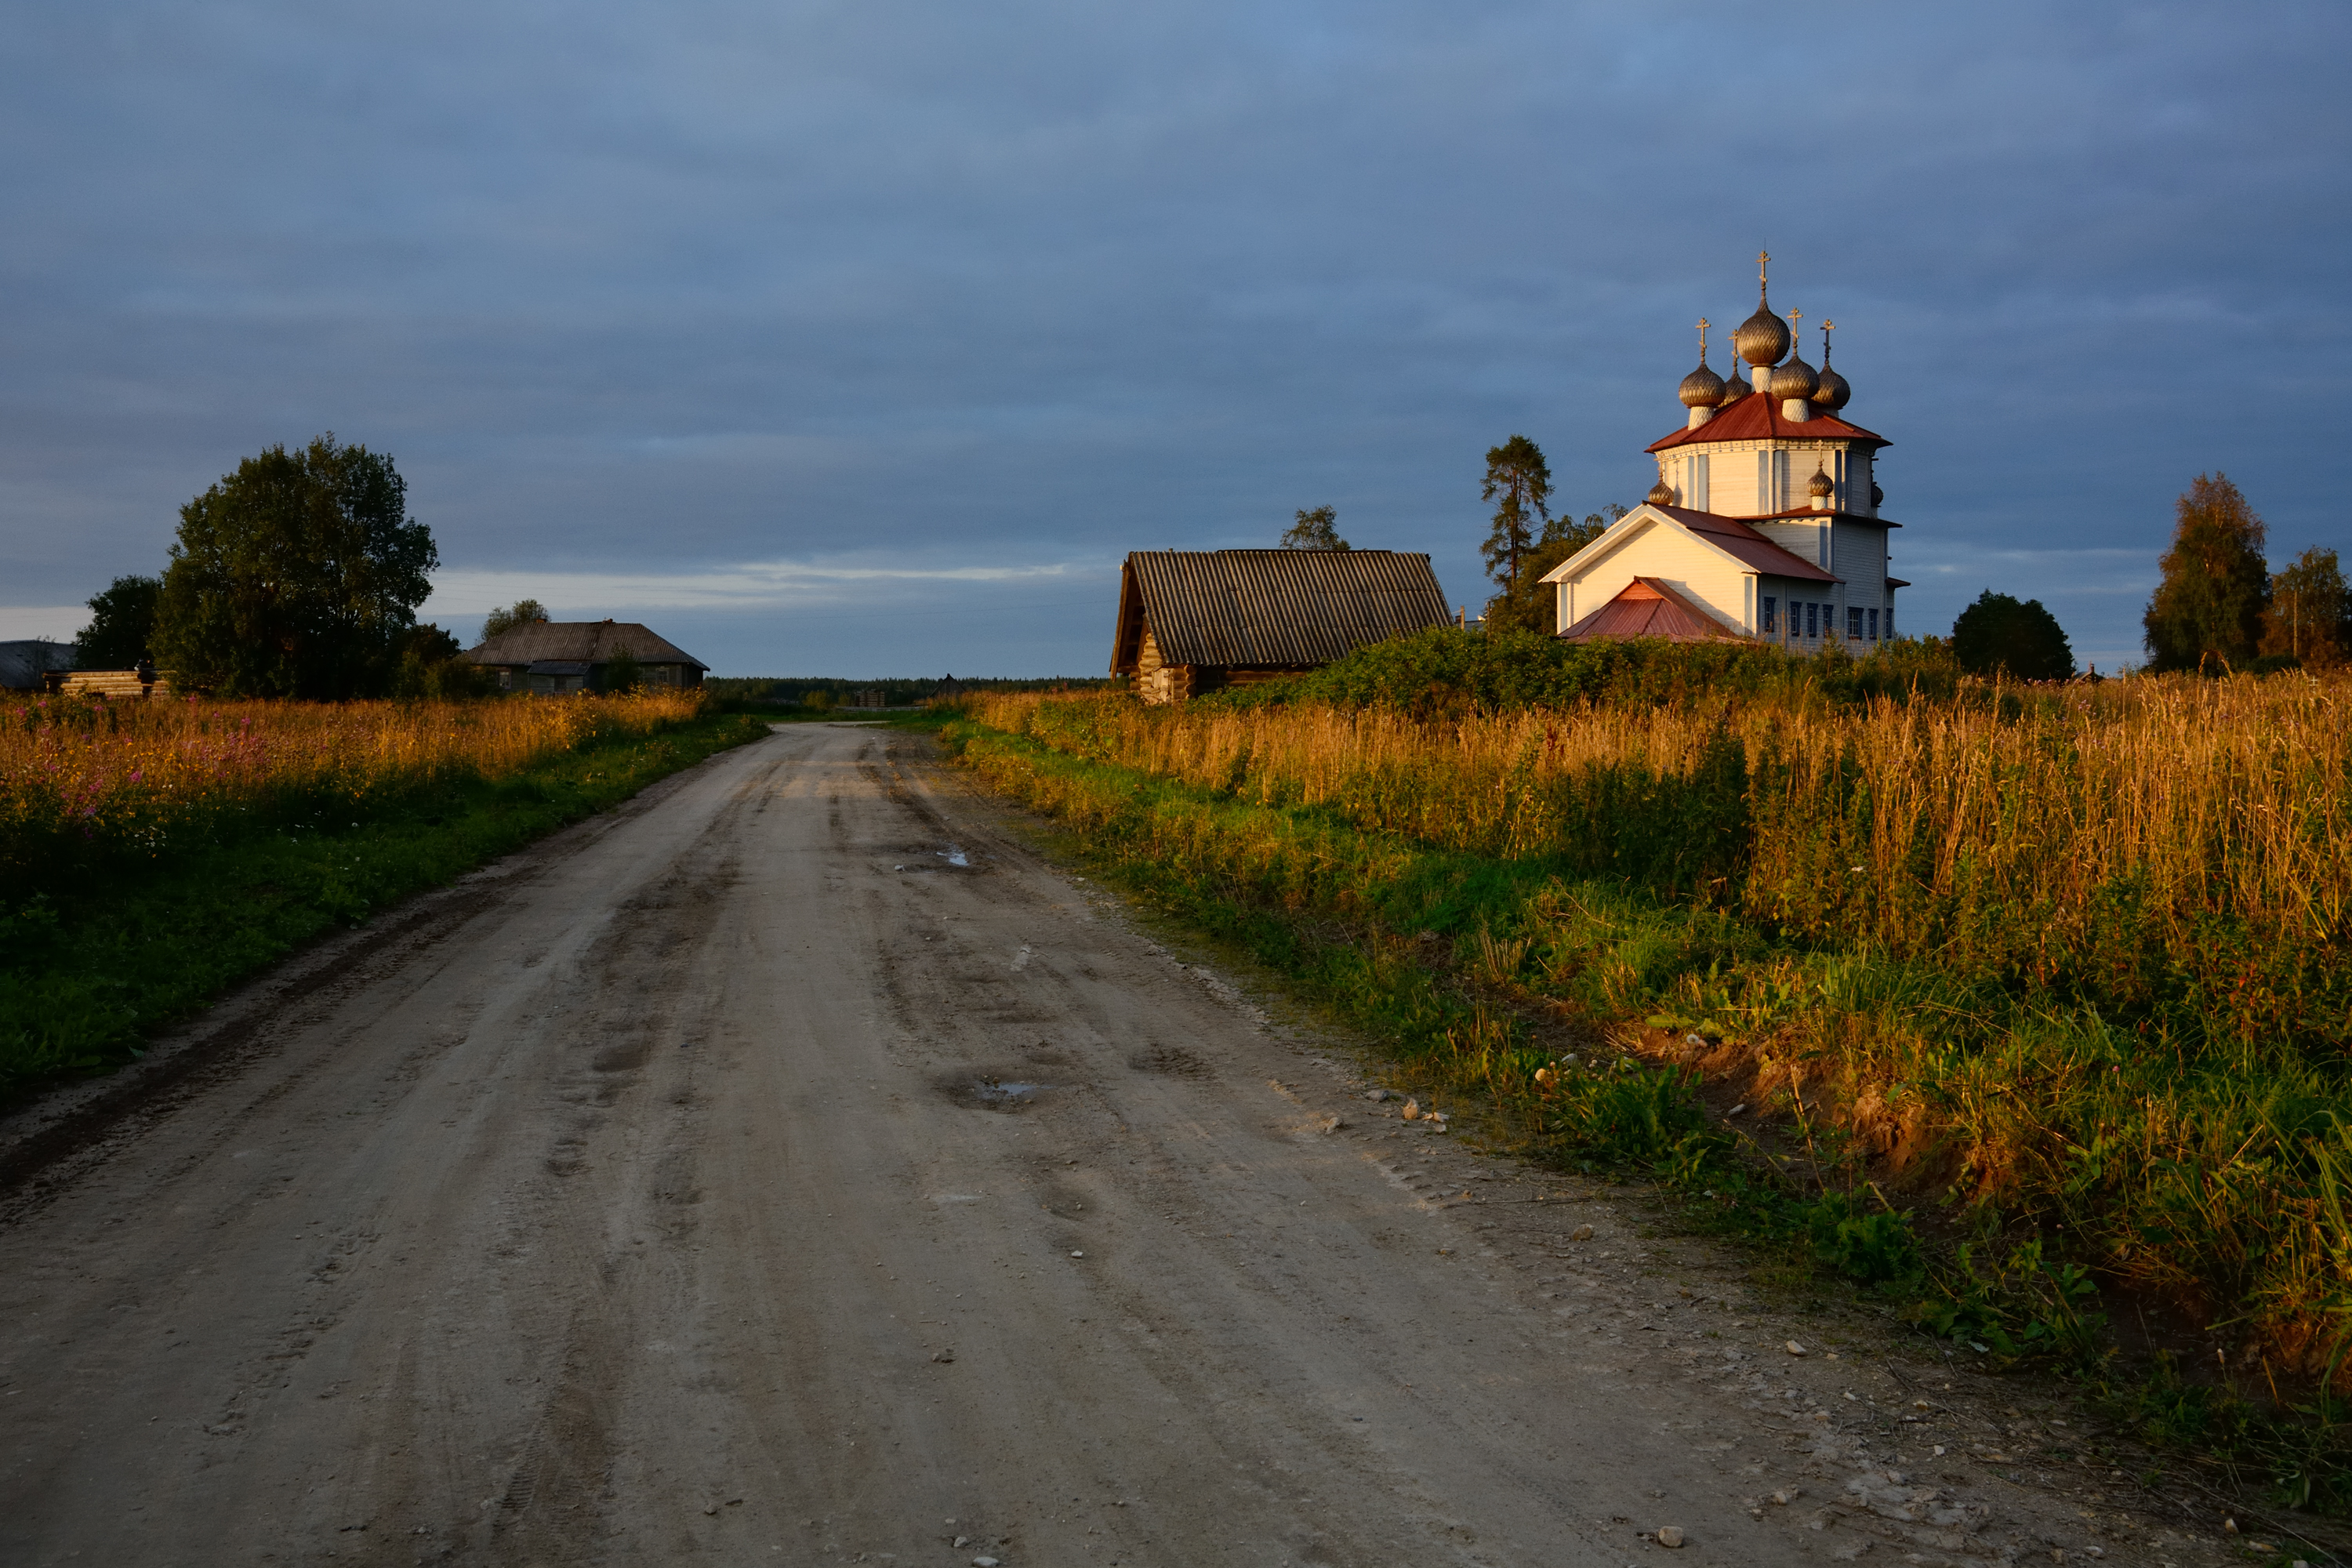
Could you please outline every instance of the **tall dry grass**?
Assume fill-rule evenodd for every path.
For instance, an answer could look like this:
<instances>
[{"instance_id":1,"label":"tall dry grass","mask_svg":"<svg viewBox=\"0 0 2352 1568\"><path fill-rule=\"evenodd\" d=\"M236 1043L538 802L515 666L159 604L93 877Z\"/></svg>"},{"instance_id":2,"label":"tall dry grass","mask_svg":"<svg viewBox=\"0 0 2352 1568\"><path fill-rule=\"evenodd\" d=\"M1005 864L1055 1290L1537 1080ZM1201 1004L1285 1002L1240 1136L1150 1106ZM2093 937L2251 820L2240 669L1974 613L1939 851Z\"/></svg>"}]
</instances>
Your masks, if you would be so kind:
<instances>
[{"instance_id":1,"label":"tall dry grass","mask_svg":"<svg viewBox=\"0 0 2352 1568\"><path fill-rule=\"evenodd\" d=\"M517 773L552 754L609 739L650 733L696 715L701 700L692 693L653 693L616 698L415 703L221 702L197 699L118 702L76 699L27 700L0 706L0 893L14 890L62 865L114 852L159 853L178 837L256 811L363 803L457 774L494 779Z\"/></svg>"},{"instance_id":2,"label":"tall dry grass","mask_svg":"<svg viewBox=\"0 0 2352 1568\"><path fill-rule=\"evenodd\" d=\"M1309 704L1242 710L1146 708L1118 697L980 696L973 717L1066 751L1270 805L1319 807L1356 826L1496 858L1553 857L1585 873L1620 875L1676 898L1696 898L1790 932L1923 958L1971 976L2011 979L2145 1007L2182 993L2222 1007L2247 1045L2288 1038L2349 1044L2342 986L2330 981L2352 891L2352 681L2294 677L2264 680L2137 679L2007 699L1843 708L1790 700L1419 719L1390 710Z\"/></svg>"}]
</instances>

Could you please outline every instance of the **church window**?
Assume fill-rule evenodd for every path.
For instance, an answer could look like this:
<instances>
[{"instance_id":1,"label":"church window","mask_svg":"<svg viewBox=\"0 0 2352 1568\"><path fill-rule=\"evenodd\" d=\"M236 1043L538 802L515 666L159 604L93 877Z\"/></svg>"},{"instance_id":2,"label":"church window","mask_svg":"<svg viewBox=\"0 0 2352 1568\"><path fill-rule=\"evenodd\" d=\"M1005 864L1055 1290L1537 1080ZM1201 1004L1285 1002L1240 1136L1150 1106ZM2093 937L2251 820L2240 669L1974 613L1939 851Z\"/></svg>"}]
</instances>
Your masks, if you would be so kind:
<instances>
[{"instance_id":1,"label":"church window","mask_svg":"<svg viewBox=\"0 0 2352 1568\"><path fill-rule=\"evenodd\" d=\"M1775 596L1762 596L1760 603L1760 632L1765 635L1777 635L1777 601Z\"/></svg>"},{"instance_id":2,"label":"church window","mask_svg":"<svg viewBox=\"0 0 2352 1568\"><path fill-rule=\"evenodd\" d=\"M1868 639L1873 642L1879 641L1879 618L1880 613L1876 608L1868 610Z\"/></svg>"},{"instance_id":3,"label":"church window","mask_svg":"<svg viewBox=\"0 0 2352 1568\"><path fill-rule=\"evenodd\" d=\"M1711 510L1710 461L1709 455L1694 455L1689 460L1689 478L1685 504L1694 510Z\"/></svg>"},{"instance_id":4,"label":"church window","mask_svg":"<svg viewBox=\"0 0 2352 1568\"><path fill-rule=\"evenodd\" d=\"M1789 505L1790 485L1790 454L1784 450L1773 453L1773 498L1769 510L1776 511L1787 510Z\"/></svg>"},{"instance_id":5,"label":"church window","mask_svg":"<svg viewBox=\"0 0 2352 1568\"><path fill-rule=\"evenodd\" d=\"M1864 628L1863 610L1859 607L1849 607L1847 614L1847 637L1857 641L1862 638Z\"/></svg>"},{"instance_id":6,"label":"church window","mask_svg":"<svg viewBox=\"0 0 2352 1568\"><path fill-rule=\"evenodd\" d=\"M1757 465L1756 486L1756 512L1759 514L1769 513L1775 510L1771 498L1769 473L1769 452L1759 449L1756 454Z\"/></svg>"},{"instance_id":7,"label":"church window","mask_svg":"<svg viewBox=\"0 0 2352 1568\"><path fill-rule=\"evenodd\" d=\"M1820 615L1821 607L1817 603L1808 602L1805 605L1805 620L1806 624L1805 636L1808 639L1816 639L1820 635Z\"/></svg>"}]
</instances>

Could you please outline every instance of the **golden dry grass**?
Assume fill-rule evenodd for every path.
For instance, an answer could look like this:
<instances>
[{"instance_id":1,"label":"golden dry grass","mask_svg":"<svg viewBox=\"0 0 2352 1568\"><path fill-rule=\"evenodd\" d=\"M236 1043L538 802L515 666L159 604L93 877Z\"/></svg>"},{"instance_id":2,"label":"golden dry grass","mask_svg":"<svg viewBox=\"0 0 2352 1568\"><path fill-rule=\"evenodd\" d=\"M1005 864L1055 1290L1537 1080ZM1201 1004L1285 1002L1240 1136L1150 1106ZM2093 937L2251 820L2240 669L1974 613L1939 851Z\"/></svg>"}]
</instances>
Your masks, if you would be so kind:
<instances>
[{"instance_id":1,"label":"golden dry grass","mask_svg":"<svg viewBox=\"0 0 2352 1568\"><path fill-rule=\"evenodd\" d=\"M617 698L518 700L460 703L210 701L196 698L111 703L87 700L25 700L0 707L0 833L22 853L57 837L154 847L181 826L284 799L362 801L457 773L497 779L594 740L652 731L699 711L694 694L657 693Z\"/></svg>"}]
</instances>

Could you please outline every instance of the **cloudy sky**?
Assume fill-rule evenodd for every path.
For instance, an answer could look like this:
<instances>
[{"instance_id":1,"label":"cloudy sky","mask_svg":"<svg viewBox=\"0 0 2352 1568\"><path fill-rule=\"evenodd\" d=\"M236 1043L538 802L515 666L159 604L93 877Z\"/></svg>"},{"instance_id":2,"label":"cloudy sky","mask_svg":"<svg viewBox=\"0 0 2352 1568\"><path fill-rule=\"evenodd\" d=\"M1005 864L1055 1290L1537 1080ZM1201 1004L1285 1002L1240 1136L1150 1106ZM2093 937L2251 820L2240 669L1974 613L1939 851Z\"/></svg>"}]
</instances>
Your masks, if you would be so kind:
<instances>
[{"instance_id":1,"label":"cloudy sky","mask_svg":"<svg viewBox=\"0 0 2352 1568\"><path fill-rule=\"evenodd\" d=\"M1940 630L1984 586L2043 599L2103 667L2131 658L2176 496L2198 471L2226 470L2270 522L2273 563L2313 543L2352 549L2343 507L2326 491L2333 393L2346 380L2351 12L2340 5L1628 5L827 2L80 5L18 0L0 45L0 637L72 632L79 603L119 573L161 569L182 503L250 452L328 431L393 455L445 563L425 613L471 640L488 607L530 594L565 617L646 619L726 674L1095 674L1107 662L1118 556L1130 548L1273 543L1297 508L1331 503L1354 543L1431 552L1450 598L1478 604L1483 450L1516 432L1544 447L1569 510L1637 500L1655 476L1643 446L1676 426L1696 321L1748 314L1759 245L1774 252L1775 304L1835 319L1853 417L1895 441L1881 463L1908 630Z\"/></svg>"}]
</instances>

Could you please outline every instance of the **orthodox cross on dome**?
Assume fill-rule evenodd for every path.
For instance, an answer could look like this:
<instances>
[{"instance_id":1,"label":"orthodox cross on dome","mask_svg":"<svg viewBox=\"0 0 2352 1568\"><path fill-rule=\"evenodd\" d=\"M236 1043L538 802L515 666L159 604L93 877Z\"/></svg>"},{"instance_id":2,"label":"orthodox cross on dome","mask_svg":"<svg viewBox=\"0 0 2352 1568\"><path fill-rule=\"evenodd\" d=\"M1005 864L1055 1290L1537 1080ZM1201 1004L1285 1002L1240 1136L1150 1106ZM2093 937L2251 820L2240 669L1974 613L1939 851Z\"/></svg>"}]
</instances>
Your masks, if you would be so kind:
<instances>
[{"instance_id":1,"label":"orthodox cross on dome","mask_svg":"<svg viewBox=\"0 0 2352 1568\"><path fill-rule=\"evenodd\" d=\"M1834 331L1834 321L1825 318L1821 323L1823 336L1824 364L1826 364L1830 353L1830 333Z\"/></svg>"},{"instance_id":2,"label":"orthodox cross on dome","mask_svg":"<svg viewBox=\"0 0 2352 1568\"><path fill-rule=\"evenodd\" d=\"M1788 319L1790 324L1792 340L1802 319L1802 311L1792 310L1788 314Z\"/></svg>"},{"instance_id":3,"label":"orthodox cross on dome","mask_svg":"<svg viewBox=\"0 0 2352 1568\"><path fill-rule=\"evenodd\" d=\"M1700 336L1701 362L1705 364L1707 355L1706 331L1712 323L1706 318L1701 317L1696 325Z\"/></svg>"},{"instance_id":4,"label":"orthodox cross on dome","mask_svg":"<svg viewBox=\"0 0 2352 1568\"><path fill-rule=\"evenodd\" d=\"M1769 289L1769 250L1760 249L1758 258L1759 268L1759 291Z\"/></svg>"}]
</instances>

